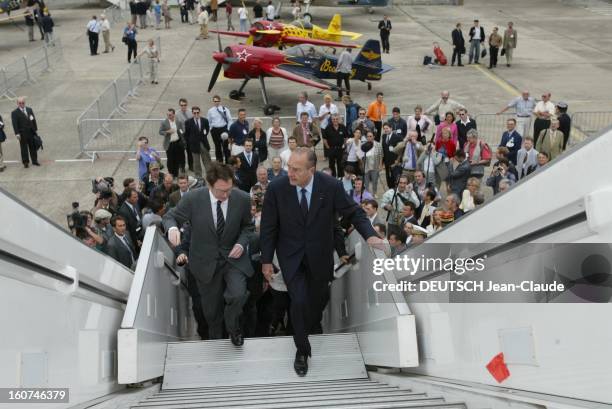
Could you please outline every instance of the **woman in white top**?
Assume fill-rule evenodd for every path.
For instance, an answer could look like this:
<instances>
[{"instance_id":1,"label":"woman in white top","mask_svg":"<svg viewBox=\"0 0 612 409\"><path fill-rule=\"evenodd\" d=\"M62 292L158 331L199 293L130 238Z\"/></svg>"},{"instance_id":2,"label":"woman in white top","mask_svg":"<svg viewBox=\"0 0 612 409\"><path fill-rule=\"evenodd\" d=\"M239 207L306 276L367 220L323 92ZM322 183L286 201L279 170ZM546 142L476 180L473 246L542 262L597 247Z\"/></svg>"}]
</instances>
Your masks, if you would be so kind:
<instances>
[{"instance_id":1,"label":"woman in white top","mask_svg":"<svg viewBox=\"0 0 612 409\"><path fill-rule=\"evenodd\" d=\"M274 117L272 121L272 126L267 130L266 134L268 150L268 158L280 157L281 152L287 149L288 145L288 135L286 129L280 126L281 122L279 117Z\"/></svg>"},{"instance_id":2,"label":"woman in white top","mask_svg":"<svg viewBox=\"0 0 612 409\"><path fill-rule=\"evenodd\" d=\"M244 6L240 8L239 7L238 11L240 26L240 31L243 32L247 32L248 30L248 11Z\"/></svg>"},{"instance_id":3,"label":"woman in white top","mask_svg":"<svg viewBox=\"0 0 612 409\"><path fill-rule=\"evenodd\" d=\"M355 173L358 175L362 174L359 164L359 158L356 153L360 152L360 148L362 141L361 139L362 135L360 129L356 129L353 133L353 138L346 141L345 150L347 154L347 158L345 164L347 166L351 166L355 169Z\"/></svg>"},{"instance_id":4,"label":"woman in white top","mask_svg":"<svg viewBox=\"0 0 612 409\"><path fill-rule=\"evenodd\" d=\"M434 210L431 218L431 222L427 227L428 237L441 230L442 230L443 226L441 219L441 215L443 211L441 209L437 209L435 210Z\"/></svg>"},{"instance_id":5,"label":"woman in white top","mask_svg":"<svg viewBox=\"0 0 612 409\"><path fill-rule=\"evenodd\" d=\"M150 39L147 46L143 52L147 58L149 69L149 74L152 84L158 84L158 65L160 61L159 57L159 53L156 47L153 39Z\"/></svg>"},{"instance_id":6,"label":"woman in white top","mask_svg":"<svg viewBox=\"0 0 612 409\"><path fill-rule=\"evenodd\" d=\"M474 201L475 194L480 190L480 180L475 177L470 177L467 181L467 188L463 191L461 203L459 207L462 210L466 213L474 209L475 209L476 205Z\"/></svg>"}]
</instances>

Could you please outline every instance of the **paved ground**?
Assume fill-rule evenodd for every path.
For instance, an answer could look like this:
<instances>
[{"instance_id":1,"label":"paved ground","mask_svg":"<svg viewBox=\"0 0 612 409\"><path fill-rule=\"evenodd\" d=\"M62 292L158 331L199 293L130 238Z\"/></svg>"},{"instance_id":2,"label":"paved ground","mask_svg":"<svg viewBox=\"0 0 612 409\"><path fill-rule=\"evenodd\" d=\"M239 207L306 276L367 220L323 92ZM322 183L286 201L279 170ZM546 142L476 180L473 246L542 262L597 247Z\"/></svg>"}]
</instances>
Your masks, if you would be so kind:
<instances>
[{"instance_id":1,"label":"paved ground","mask_svg":"<svg viewBox=\"0 0 612 409\"><path fill-rule=\"evenodd\" d=\"M391 39L392 54L383 56L384 61L396 68L369 92L363 84L354 84L354 99L362 105L369 103L377 91L383 91L389 106L397 105L409 113L417 103L427 105L434 101L442 89L450 90L452 97L466 104L474 114L495 112L521 89L529 89L535 97L550 89L554 100L567 100L571 111L612 111L612 57L612 19L598 1L517 0L512 2L496 0L466 0L463 7L439 6L398 6L391 10L394 29ZM136 163L126 160L132 156L103 155L94 162L54 162L58 160L76 158L79 152L76 118L107 84L126 67L125 48L120 41L119 24L115 28L113 39L117 48L114 53L89 57L84 27L90 15L101 10L65 10L54 13L58 35L63 39L64 61L32 85L23 86L17 93L28 96L28 103L36 112L41 133L45 138L45 149L41 155L43 167L24 169L19 162L18 145L9 130L9 141L3 144L6 159L15 161L0 177L0 185L59 223L64 224L72 201L80 201L85 209L91 203L90 182L92 177L111 175L119 181L128 176L135 176ZM172 30L147 30L139 36L140 42L160 34L162 43L162 60L159 86L145 85L139 89L139 97L129 100L127 118L160 118L168 106L176 106L178 98L182 96L206 109L211 98L206 90L214 64L209 55L216 49L216 40L195 41L196 26L182 25L176 21ZM452 52L449 45L450 31L458 20L469 28L472 18L479 18L488 33L493 25L504 26L507 21L514 21L519 34L519 43L513 67L509 69L504 65L492 72L481 66L431 69L420 65L424 54L431 53L431 42L439 41L449 58ZM17 58L40 42L28 43L22 26L3 24L0 28L2 35L0 50L2 64ZM369 15L358 9L342 9L343 25L347 30L365 32L364 38L377 38L376 24L384 10ZM270 98L283 108L280 115L293 115L297 93L304 87L272 78L267 82ZM244 106L252 117L261 115L260 92L255 82L246 87L247 97L243 102L226 101L233 112ZM214 90L224 97L239 84L229 80L220 80ZM316 22L326 26L333 8L314 8ZM7 122L15 101L0 100L0 112ZM321 104L321 95L313 95L315 104ZM161 137L150 135L158 146ZM231 44L232 38L223 38L223 44Z\"/></svg>"}]
</instances>

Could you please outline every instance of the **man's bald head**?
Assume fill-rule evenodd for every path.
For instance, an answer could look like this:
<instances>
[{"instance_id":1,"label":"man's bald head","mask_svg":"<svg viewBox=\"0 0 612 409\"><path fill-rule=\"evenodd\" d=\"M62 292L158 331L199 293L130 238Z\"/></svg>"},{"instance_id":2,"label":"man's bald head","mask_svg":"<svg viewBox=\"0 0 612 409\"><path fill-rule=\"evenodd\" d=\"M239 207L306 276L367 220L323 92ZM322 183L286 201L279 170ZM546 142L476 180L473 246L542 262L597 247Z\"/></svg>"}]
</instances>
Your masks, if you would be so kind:
<instances>
[{"instance_id":1,"label":"man's bald head","mask_svg":"<svg viewBox=\"0 0 612 409\"><path fill-rule=\"evenodd\" d=\"M449 98L450 94L450 92L446 90L445 90L441 92L441 97L444 98Z\"/></svg>"}]
</instances>

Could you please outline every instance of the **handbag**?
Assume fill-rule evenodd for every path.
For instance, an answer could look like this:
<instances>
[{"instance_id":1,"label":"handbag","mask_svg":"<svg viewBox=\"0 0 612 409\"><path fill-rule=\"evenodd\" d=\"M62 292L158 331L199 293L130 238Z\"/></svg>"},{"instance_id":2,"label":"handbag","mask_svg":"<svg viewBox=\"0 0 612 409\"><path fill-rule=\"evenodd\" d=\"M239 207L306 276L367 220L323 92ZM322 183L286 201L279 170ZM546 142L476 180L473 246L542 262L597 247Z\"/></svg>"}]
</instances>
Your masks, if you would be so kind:
<instances>
[{"instance_id":1,"label":"handbag","mask_svg":"<svg viewBox=\"0 0 612 409\"><path fill-rule=\"evenodd\" d=\"M483 48L481 52L481 58L485 58L487 54L487 52L486 48Z\"/></svg>"},{"instance_id":2,"label":"handbag","mask_svg":"<svg viewBox=\"0 0 612 409\"><path fill-rule=\"evenodd\" d=\"M35 133L33 137L33 140L35 148L38 152L38 150L43 150L43 142L41 137L36 133Z\"/></svg>"},{"instance_id":3,"label":"handbag","mask_svg":"<svg viewBox=\"0 0 612 409\"><path fill-rule=\"evenodd\" d=\"M128 41L128 39L126 35L123 36L121 41L125 44L127 45Z\"/></svg>"},{"instance_id":4,"label":"handbag","mask_svg":"<svg viewBox=\"0 0 612 409\"><path fill-rule=\"evenodd\" d=\"M505 48L502 48L501 51L501 56L503 56L507 53L506 52Z\"/></svg>"}]
</instances>

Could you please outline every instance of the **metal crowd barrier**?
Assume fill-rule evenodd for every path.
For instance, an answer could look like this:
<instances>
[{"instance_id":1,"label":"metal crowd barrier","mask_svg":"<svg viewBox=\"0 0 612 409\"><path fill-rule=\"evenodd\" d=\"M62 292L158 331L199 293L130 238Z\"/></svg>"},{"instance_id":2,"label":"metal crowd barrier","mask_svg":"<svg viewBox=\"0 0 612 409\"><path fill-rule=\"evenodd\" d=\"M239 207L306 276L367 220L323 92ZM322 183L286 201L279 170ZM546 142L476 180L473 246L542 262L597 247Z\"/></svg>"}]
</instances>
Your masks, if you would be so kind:
<instances>
[{"instance_id":1,"label":"metal crowd barrier","mask_svg":"<svg viewBox=\"0 0 612 409\"><path fill-rule=\"evenodd\" d=\"M33 50L19 59L0 67L0 97L12 98L16 97L15 91L25 83L35 83L37 77L44 73L49 71L52 66L57 64L62 59L62 46L59 38L55 38L48 46L44 45Z\"/></svg>"},{"instance_id":2,"label":"metal crowd barrier","mask_svg":"<svg viewBox=\"0 0 612 409\"><path fill-rule=\"evenodd\" d=\"M163 118L141 119L134 119L112 118L107 119L83 118L80 122L80 129L89 130L101 130L82 147L82 152L94 161L101 154L118 154L135 153L137 138L145 135L149 140L149 146L163 154L163 138L159 133L159 128ZM281 126L285 128L290 136L296 124L296 116L280 116ZM254 118L261 120L264 132L271 126L273 117L247 117L251 130ZM208 138L211 145L211 154L215 153L212 138ZM322 142L316 146L322 151Z\"/></svg>"},{"instance_id":3,"label":"metal crowd barrier","mask_svg":"<svg viewBox=\"0 0 612 409\"><path fill-rule=\"evenodd\" d=\"M594 112L575 112L571 114L572 122L572 126L586 137L594 136L604 129L612 125L612 111L598 111ZM569 138L574 139L574 134L573 130Z\"/></svg>"},{"instance_id":4,"label":"metal crowd barrier","mask_svg":"<svg viewBox=\"0 0 612 409\"><path fill-rule=\"evenodd\" d=\"M104 13L111 23L125 23L131 20L130 10L126 0L122 0L119 5L113 4L108 7L104 9L103 14Z\"/></svg>"},{"instance_id":5,"label":"metal crowd barrier","mask_svg":"<svg viewBox=\"0 0 612 409\"><path fill-rule=\"evenodd\" d=\"M97 151L92 151L89 146L94 146L101 140L107 138L112 138L112 131L110 130L108 121L120 114L127 113L123 105L127 102L129 97L137 96L137 89L139 85L143 83L148 74L141 57L139 55L135 60L130 63L118 77L106 86L97 98L81 113L77 119L77 126L81 153L90 156ZM159 52L161 55L161 42L160 37L156 37L156 44Z\"/></svg>"}]
</instances>

